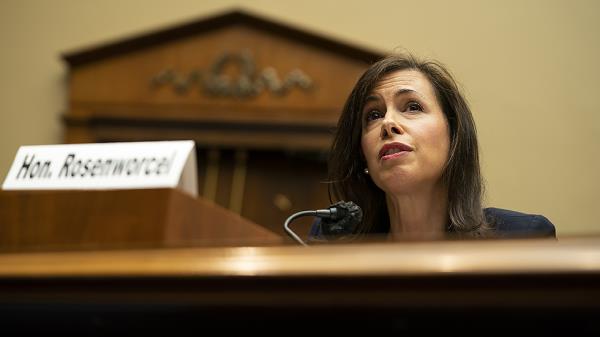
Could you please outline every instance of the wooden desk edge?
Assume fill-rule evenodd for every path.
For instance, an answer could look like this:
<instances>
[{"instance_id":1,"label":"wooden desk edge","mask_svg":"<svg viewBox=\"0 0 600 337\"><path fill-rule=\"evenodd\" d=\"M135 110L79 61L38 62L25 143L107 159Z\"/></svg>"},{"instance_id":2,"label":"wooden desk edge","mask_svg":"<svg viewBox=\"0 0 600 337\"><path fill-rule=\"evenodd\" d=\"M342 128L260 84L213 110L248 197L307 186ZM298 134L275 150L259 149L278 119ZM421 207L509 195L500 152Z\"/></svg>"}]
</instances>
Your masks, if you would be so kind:
<instances>
[{"instance_id":1,"label":"wooden desk edge","mask_svg":"<svg viewBox=\"0 0 600 337\"><path fill-rule=\"evenodd\" d=\"M260 276L267 277L290 276L300 277L329 276L400 276L437 275L550 274L600 274L600 238L575 238L558 241L540 240L516 240L429 242L332 245L305 248L292 246L272 247L184 248L144 250L14 253L0 254L0 278L41 278L140 277L183 278L241 276Z\"/></svg>"}]
</instances>

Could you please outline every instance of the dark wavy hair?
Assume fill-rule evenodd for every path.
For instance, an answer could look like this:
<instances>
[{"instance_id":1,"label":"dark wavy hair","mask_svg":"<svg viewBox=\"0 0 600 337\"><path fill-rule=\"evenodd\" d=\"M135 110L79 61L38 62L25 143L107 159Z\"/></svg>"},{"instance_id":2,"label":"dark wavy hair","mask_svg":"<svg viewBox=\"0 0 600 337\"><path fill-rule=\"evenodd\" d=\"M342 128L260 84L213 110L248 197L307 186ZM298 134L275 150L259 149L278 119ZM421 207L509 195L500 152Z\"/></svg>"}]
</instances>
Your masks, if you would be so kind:
<instances>
[{"instance_id":1,"label":"dark wavy hair","mask_svg":"<svg viewBox=\"0 0 600 337\"><path fill-rule=\"evenodd\" d=\"M329 158L329 187L330 199L353 201L362 208L364 215L362 223L355 229L355 238L368 233L387 233L390 226L385 194L364 171L366 163L361 144L363 124L362 112L366 99L377 83L386 75L399 70L415 70L425 75L432 85L449 125L450 147L447 161L442 176L442 180L448 191L448 218L447 231L466 236L483 236L489 229L484 216L482 206L483 184L480 172L476 127L469 107L451 73L439 62L432 60L421 60L410 54L388 56L370 66L357 82L344 105L343 111L339 119Z\"/></svg>"}]
</instances>

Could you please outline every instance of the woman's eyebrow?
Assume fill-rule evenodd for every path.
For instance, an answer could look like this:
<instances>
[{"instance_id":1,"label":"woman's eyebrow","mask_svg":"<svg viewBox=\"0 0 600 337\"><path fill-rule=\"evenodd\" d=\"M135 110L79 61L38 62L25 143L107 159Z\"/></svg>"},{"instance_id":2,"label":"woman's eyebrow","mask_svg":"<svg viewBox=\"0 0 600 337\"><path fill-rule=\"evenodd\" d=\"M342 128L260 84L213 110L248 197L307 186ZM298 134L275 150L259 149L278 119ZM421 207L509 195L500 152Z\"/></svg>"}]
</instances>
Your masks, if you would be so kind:
<instances>
[{"instance_id":1,"label":"woman's eyebrow","mask_svg":"<svg viewBox=\"0 0 600 337\"><path fill-rule=\"evenodd\" d=\"M422 97L424 95L422 95L418 92L412 89L406 88L402 88L398 90L397 90L394 95L395 97L407 94L413 94L411 93L417 94L417 95Z\"/></svg>"},{"instance_id":2,"label":"woman's eyebrow","mask_svg":"<svg viewBox=\"0 0 600 337\"><path fill-rule=\"evenodd\" d=\"M371 95L367 96L365 100L365 104L368 103L375 101L379 101L380 100L379 96L375 95Z\"/></svg>"}]
</instances>

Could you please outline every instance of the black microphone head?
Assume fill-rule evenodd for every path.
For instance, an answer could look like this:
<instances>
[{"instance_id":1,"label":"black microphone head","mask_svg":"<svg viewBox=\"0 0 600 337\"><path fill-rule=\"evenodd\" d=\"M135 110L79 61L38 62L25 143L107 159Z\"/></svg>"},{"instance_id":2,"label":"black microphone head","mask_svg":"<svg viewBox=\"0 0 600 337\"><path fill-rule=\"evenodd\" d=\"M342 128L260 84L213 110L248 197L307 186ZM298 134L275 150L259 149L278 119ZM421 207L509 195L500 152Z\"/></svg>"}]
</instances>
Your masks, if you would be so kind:
<instances>
[{"instance_id":1,"label":"black microphone head","mask_svg":"<svg viewBox=\"0 0 600 337\"><path fill-rule=\"evenodd\" d=\"M362 220L363 214L361 208L353 202L340 201L328 207L331 209L332 216L328 218L323 218L321 224L322 232L325 237L329 239L338 238L345 235L353 234L355 231L357 226Z\"/></svg>"}]
</instances>

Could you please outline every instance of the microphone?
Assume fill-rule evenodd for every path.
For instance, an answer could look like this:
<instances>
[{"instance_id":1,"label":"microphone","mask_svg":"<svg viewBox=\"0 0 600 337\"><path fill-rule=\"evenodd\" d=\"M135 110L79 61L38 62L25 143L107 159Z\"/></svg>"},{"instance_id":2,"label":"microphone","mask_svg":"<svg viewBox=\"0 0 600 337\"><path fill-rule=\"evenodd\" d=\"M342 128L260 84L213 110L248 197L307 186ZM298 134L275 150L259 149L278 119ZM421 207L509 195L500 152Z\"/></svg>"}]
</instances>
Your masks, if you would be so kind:
<instances>
[{"instance_id":1,"label":"microphone","mask_svg":"<svg viewBox=\"0 0 600 337\"><path fill-rule=\"evenodd\" d=\"M321 218L321 228L324 236L330 238L353 233L356 227L362 220L363 213L360 207L353 202L339 201L326 209L310 210L298 212L288 217L284 224L284 228L287 234L303 246L307 246L308 245L289 228L289 224L294 220L300 217L307 216L313 216Z\"/></svg>"}]
</instances>

